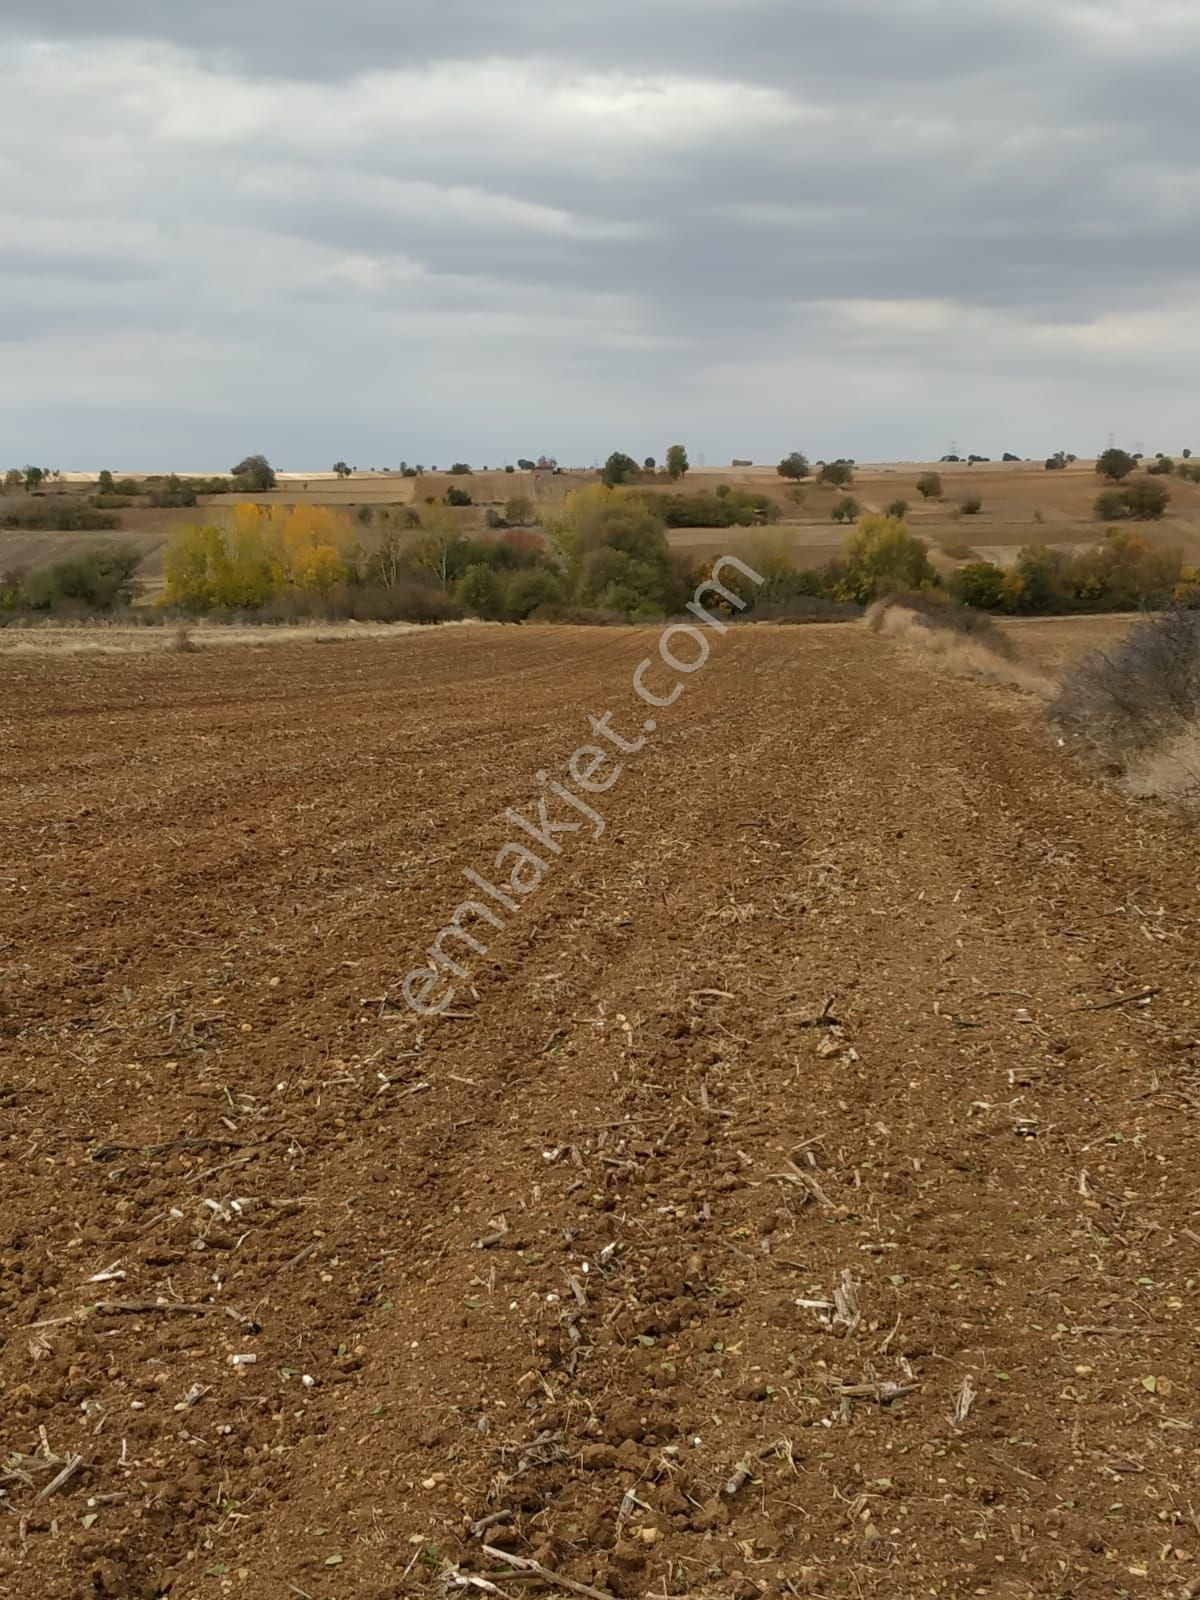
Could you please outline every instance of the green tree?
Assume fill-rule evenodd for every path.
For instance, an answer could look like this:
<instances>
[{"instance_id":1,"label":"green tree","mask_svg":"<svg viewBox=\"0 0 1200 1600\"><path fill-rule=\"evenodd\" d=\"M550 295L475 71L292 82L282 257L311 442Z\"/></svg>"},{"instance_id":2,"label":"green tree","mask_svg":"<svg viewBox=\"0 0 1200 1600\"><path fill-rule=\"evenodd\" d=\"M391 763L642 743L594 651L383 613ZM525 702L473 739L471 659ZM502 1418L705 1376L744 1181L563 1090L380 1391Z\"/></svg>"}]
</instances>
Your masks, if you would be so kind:
<instances>
[{"instance_id":1,"label":"green tree","mask_svg":"<svg viewBox=\"0 0 1200 1600\"><path fill-rule=\"evenodd\" d=\"M1137 463L1135 457L1122 449L1111 447L1101 453L1096 462L1096 472L1111 481L1119 482L1125 479L1135 470Z\"/></svg>"},{"instance_id":2,"label":"green tree","mask_svg":"<svg viewBox=\"0 0 1200 1600\"><path fill-rule=\"evenodd\" d=\"M931 471L923 474L918 478L916 486L923 499L927 501L931 499L940 498L943 492L942 481L939 474Z\"/></svg>"},{"instance_id":3,"label":"green tree","mask_svg":"<svg viewBox=\"0 0 1200 1600\"><path fill-rule=\"evenodd\" d=\"M24 471L24 485L27 491L37 490L43 482L46 476L45 469L30 464Z\"/></svg>"},{"instance_id":4,"label":"green tree","mask_svg":"<svg viewBox=\"0 0 1200 1600\"><path fill-rule=\"evenodd\" d=\"M614 487L627 483L636 476L638 470L636 461L626 453L614 452L607 460L602 474L604 483L610 487Z\"/></svg>"},{"instance_id":5,"label":"green tree","mask_svg":"<svg viewBox=\"0 0 1200 1600\"><path fill-rule=\"evenodd\" d=\"M666 465L671 480L676 481L687 474L690 465L686 449L682 444L674 444L669 447L666 457Z\"/></svg>"},{"instance_id":6,"label":"green tree","mask_svg":"<svg viewBox=\"0 0 1200 1600\"><path fill-rule=\"evenodd\" d=\"M256 454L245 458L232 469L232 475L236 481L236 487L243 492L262 493L275 489L277 485L276 473L264 455Z\"/></svg>"},{"instance_id":7,"label":"green tree","mask_svg":"<svg viewBox=\"0 0 1200 1600\"><path fill-rule=\"evenodd\" d=\"M350 477L351 473L351 469L345 461L339 461L334 464L332 470L339 479L346 479Z\"/></svg>"},{"instance_id":8,"label":"green tree","mask_svg":"<svg viewBox=\"0 0 1200 1600\"><path fill-rule=\"evenodd\" d=\"M564 594L562 580L546 566L514 571L508 581L505 597L508 612L517 619L523 620L539 609L559 605L563 602Z\"/></svg>"},{"instance_id":9,"label":"green tree","mask_svg":"<svg viewBox=\"0 0 1200 1600\"><path fill-rule=\"evenodd\" d=\"M499 579L495 571L484 563L476 563L467 568L455 588L455 597L465 611L484 620L498 620L504 613L504 598Z\"/></svg>"},{"instance_id":10,"label":"green tree","mask_svg":"<svg viewBox=\"0 0 1200 1600\"><path fill-rule=\"evenodd\" d=\"M1141 478L1125 487L1124 496L1128 516L1135 520L1157 520L1162 517L1170 501L1170 492L1165 484L1146 478Z\"/></svg>"},{"instance_id":11,"label":"green tree","mask_svg":"<svg viewBox=\"0 0 1200 1600\"><path fill-rule=\"evenodd\" d=\"M582 573L582 596L584 603L631 618L648 618L660 615L665 611L661 574L655 563L639 558L626 550L605 546L589 553L584 559Z\"/></svg>"},{"instance_id":12,"label":"green tree","mask_svg":"<svg viewBox=\"0 0 1200 1600\"><path fill-rule=\"evenodd\" d=\"M453 507L464 507L469 506L473 503L471 494L467 491L456 486L450 486L446 495L446 505Z\"/></svg>"},{"instance_id":13,"label":"green tree","mask_svg":"<svg viewBox=\"0 0 1200 1600\"><path fill-rule=\"evenodd\" d=\"M536 508L533 501L528 496L513 496L506 503L504 513L506 524L515 527L527 527L536 523Z\"/></svg>"},{"instance_id":14,"label":"green tree","mask_svg":"<svg viewBox=\"0 0 1200 1600\"><path fill-rule=\"evenodd\" d=\"M169 474L152 490L149 497L151 506L158 508L168 508L194 506L197 502L197 494L193 485L175 474Z\"/></svg>"},{"instance_id":15,"label":"green tree","mask_svg":"<svg viewBox=\"0 0 1200 1600\"><path fill-rule=\"evenodd\" d=\"M838 523L854 522L858 515L860 508L857 501L846 495L833 506L831 514L833 520Z\"/></svg>"},{"instance_id":16,"label":"green tree","mask_svg":"<svg viewBox=\"0 0 1200 1600\"><path fill-rule=\"evenodd\" d=\"M845 459L839 459L822 466L818 478L820 484L838 487L848 487L854 482L854 470L853 463Z\"/></svg>"},{"instance_id":17,"label":"green tree","mask_svg":"<svg viewBox=\"0 0 1200 1600\"><path fill-rule=\"evenodd\" d=\"M886 516L903 522L907 515L909 508L908 502L901 498L892 502L886 509Z\"/></svg>"},{"instance_id":18,"label":"green tree","mask_svg":"<svg viewBox=\"0 0 1200 1600\"><path fill-rule=\"evenodd\" d=\"M101 494L113 494L115 491L115 483L112 471L105 469L100 472L98 480L98 489Z\"/></svg>"},{"instance_id":19,"label":"green tree","mask_svg":"<svg viewBox=\"0 0 1200 1600\"><path fill-rule=\"evenodd\" d=\"M27 600L32 609L53 610L64 608L106 612L130 602L138 591L135 576L140 560L139 552L127 545L104 545L85 550L34 574L26 581L25 590Z\"/></svg>"},{"instance_id":20,"label":"green tree","mask_svg":"<svg viewBox=\"0 0 1200 1600\"><path fill-rule=\"evenodd\" d=\"M965 497L960 504L960 510L963 515L969 516L978 515L982 508L982 498L977 494L972 493Z\"/></svg>"},{"instance_id":21,"label":"green tree","mask_svg":"<svg viewBox=\"0 0 1200 1600\"><path fill-rule=\"evenodd\" d=\"M936 575L930 563L924 542L912 534L903 522L893 518L873 515L864 518L849 543L846 554L847 584L850 598L866 603L897 590L916 589L936 583Z\"/></svg>"},{"instance_id":22,"label":"green tree","mask_svg":"<svg viewBox=\"0 0 1200 1600\"><path fill-rule=\"evenodd\" d=\"M785 479L796 481L806 478L810 472L810 465L807 457L801 451L793 451L779 462L776 470L779 476Z\"/></svg>"},{"instance_id":23,"label":"green tree","mask_svg":"<svg viewBox=\"0 0 1200 1600\"><path fill-rule=\"evenodd\" d=\"M1066 580L1067 556L1063 551L1042 545L1023 547L1019 552L1013 575L1016 580L1015 609L1033 612L1048 610L1065 611L1070 609L1068 584Z\"/></svg>"},{"instance_id":24,"label":"green tree","mask_svg":"<svg viewBox=\"0 0 1200 1600\"><path fill-rule=\"evenodd\" d=\"M681 562L672 554L658 508L654 500L595 485L568 498L565 527L550 529L568 560L580 602L631 617L652 617L682 609L691 587L685 583Z\"/></svg>"},{"instance_id":25,"label":"green tree","mask_svg":"<svg viewBox=\"0 0 1200 1600\"><path fill-rule=\"evenodd\" d=\"M1078 608L1086 610L1125 610L1148 604L1160 605L1167 602L1182 576L1182 559L1179 553L1152 549L1146 540L1130 529L1109 528L1101 545L1072 559L1068 572Z\"/></svg>"},{"instance_id":26,"label":"green tree","mask_svg":"<svg viewBox=\"0 0 1200 1600\"><path fill-rule=\"evenodd\" d=\"M951 590L956 600L961 604L977 610L994 611L1005 609L1004 571L991 562L972 562L957 570L951 580Z\"/></svg>"}]
</instances>

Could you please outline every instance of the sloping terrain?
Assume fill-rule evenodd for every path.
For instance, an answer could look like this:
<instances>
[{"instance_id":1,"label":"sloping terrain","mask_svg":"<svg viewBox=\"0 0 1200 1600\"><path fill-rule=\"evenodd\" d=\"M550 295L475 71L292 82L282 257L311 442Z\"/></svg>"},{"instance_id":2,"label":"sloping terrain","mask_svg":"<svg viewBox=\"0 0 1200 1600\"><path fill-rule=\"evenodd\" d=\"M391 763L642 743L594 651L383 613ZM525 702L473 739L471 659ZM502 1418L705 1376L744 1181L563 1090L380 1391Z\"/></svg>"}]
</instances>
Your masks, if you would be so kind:
<instances>
[{"instance_id":1,"label":"sloping terrain","mask_svg":"<svg viewBox=\"0 0 1200 1600\"><path fill-rule=\"evenodd\" d=\"M1087 462L1065 471L1047 473L1040 464L1019 463L1010 465L859 466L850 493L865 512L883 512L898 499L907 502L906 523L932 546L1010 567L1023 546L1046 545L1076 552L1092 548L1104 535L1106 524L1095 519L1094 504L1105 485ZM713 492L721 481L771 495L780 505L783 522L768 531L771 540L783 544L797 564L814 567L842 554L852 527L838 527L832 520L833 507L847 492L808 480L797 488L786 486L771 470L730 472L692 472L686 487ZM1200 487L1175 476L1165 480L1172 500L1161 522L1137 523L1133 531L1155 549L1178 551L1193 565L1200 557ZM681 529L671 531L672 544L698 556L712 556L731 536L727 530ZM924 501L915 487L919 475L934 469L942 479L942 498ZM977 515L961 515L961 505L968 495L978 495L983 507ZM763 533L741 534L736 529L731 537L752 543Z\"/></svg>"},{"instance_id":2,"label":"sloping terrain","mask_svg":"<svg viewBox=\"0 0 1200 1600\"><path fill-rule=\"evenodd\" d=\"M1180 1596L1200 1582L1195 1420L1200 1072L1194 828L1101 790L1050 745L1031 699L941 675L898 642L855 628L759 628L731 632L604 797L604 836L562 834L541 886L487 945L443 1018L417 1018L400 984L481 872L535 804L604 711L628 740L647 714L629 680L658 642L653 630L460 629L382 642L147 656L3 658L0 706L0 1173L0 1592L17 1600L147 1596L358 1597L558 1593L547 1571L600 1596Z\"/></svg>"},{"instance_id":3,"label":"sloping terrain","mask_svg":"<svg viewBox=\"0 0 1200 1600\"><path fill-rule=\"evenodd\" d=\"M0 574L36 571L83 554L101 544L116 543L132 546L139 554L138 579L148 594L157 594L164 586L164 552L175 528L157 528L151 531L127 526L116 532L82 531L0 530ZM166 515L182 517L183 513L157 513L160 522ZM128 523L132 513L127 512L122 514Z\"/></svg>"},{"instance_id":4,"label":"sloping terrain","mask_svg":"<svg viewBox=\"0 0 1200 1600\"><path fill-rule=\"evenodd\" d=\"M1094 505L1103 485L1088 462L1048 474L1039 463L921 466L921 464L860 465L850 492L864 512L883 512L899 498L907 502L906 521L934 550L1010 566L1023 546L1045 544L1077 553L1095 546L1105 527L1094 519ZM463 477L430 472L415 480L393 473L360 473L342 481L327 473L283 475L276 491L253 495L206 496L193 508L156 509L140 503L120 511L121 529L111 533L0 530L0 571L41 568L105 541L131 544L142 556L138 574L145 600L155 599L165 587L164 559L167 546L187 526L208 521L224 524L237 503L324 506L352 516L393 506L442 502L451 486L470 493L473 503L455 514L463 529L484 532L486 512L515 496L532 500L543 518L558 515L568 494L599 477L595 472L513 473L479 471ZM778 505L783 521L769 528L678 528L669 531L671 546L700 561L731 549L754 550L766 543L784 551L801 567L816 567L842 555L854 528L833 522L833 509L848 491L808 480L798 486L785 483L770 466L747 469L695 469L678 485L661 476L640 486L658 494L714 492L724 483L770 496ZM1200 560L1200 487L1173 476L1167 482L1172 502L1162 522L1136 524L1136 535L1157 549L1179 551L1191 565ZM919 475L936 469L943 483L943 498L924 502L915 487ZM983 507L978 515L962 516L959 507L968 493L979 494ZM71 481L72 490L84 495L95 485L80 476Z\"/></svg>"}]
</instances>

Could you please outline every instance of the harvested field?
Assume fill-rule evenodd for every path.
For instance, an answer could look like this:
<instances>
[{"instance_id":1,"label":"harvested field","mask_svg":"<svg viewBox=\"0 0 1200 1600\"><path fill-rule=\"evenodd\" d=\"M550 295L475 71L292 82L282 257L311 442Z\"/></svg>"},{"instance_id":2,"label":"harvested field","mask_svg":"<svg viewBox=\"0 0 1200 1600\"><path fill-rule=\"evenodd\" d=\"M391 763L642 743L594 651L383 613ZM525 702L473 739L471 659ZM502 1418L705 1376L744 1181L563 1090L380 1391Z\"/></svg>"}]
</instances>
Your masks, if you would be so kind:
<instances>
[{"instance_id":1,"label":"harvested field","mask_svg":"<svg viewBox=\"0 0 1200 1600\"><path fill-rule=\"evenodd\" d=\"M858 466L850 493L865 513L883 513L897 498L907 501L906 522L934 548L961 549L963 559L992 561L1004 567L1012 566L1025 545L1048 545L1074 554L1091 550L1104 535L1105 524L1094 519L1094 502L1104 486L1089 463L1080 463L1068 471L1047 473L1041 464L1019 463L1006 465ZM771 496L780 506L783 522L768 530L675 529L670 534L672 545L698 557L711 556L724 539L749 543L765 531L782 543L799 566L817 566L841 555L854 530L832 522L833 506L848 492L806 480L799 488L799 497L769 469L744 469L730 473L691 472L687 481L688 489L713 491L722 481ZM1162 522L1136 524L1137 535L1155 548L1180 551L1189 563L1200 559L1200 487L1173 476L1167 481L1172 503ZM935 469L943 481L943 498L923 501L915 488L918 476ZM977 515L960 515L960 504L969 493L980 495L983 510Z\"/></svg>"},{"instance_id":2,"label":"harvested field","mask_svg":"<svg viewBox=\"0 0 1200 1600\"><path fill-rule=\"evenodd\" d=\"M1065 617L998 618L998 624L1014 644L1021 658L1048 672L1059 673L1071 662L1089 651L1098 650L1108 651L1122 639L1139 620L1137 616L1128 614L1096 614Z\"/></svg>"},{"instance_id":3,"label":"harvested field","mask_svg":"<svg viewBox=\"0 0 1200 1600\"><path fill-rule=\"evenodd\" d=\"M604 711L627 738L646 715L629 678L658 642L654 630L450 629L328 648L0 657L0 971L3 1349L0 1353L0 1592L14 1600L157 1596L399 1600L480 1578L462 1593L561 1594L525 1561L600 1597L1180 1595L1200 1579L1195 1423L1200 1072L1194 828L1162 809L1108 794L1052 747L1031 696L945 677L912 649L858 627L744 628L725 636L601 805L604 837L567 836L530 903L499 932L444 1018L420 1019L403 1005L399 982L512 832L505 808L534 815L540 769L556 774Z\"/></svg>"},{"instance_id":4,"label":"harvested field","mask_svg":"<svg viewBox=\"0 0 1200 1600\"><path fill-rule=\"evenodd\" d=\"M1106 530L1094 517L1094 503L1103 486L1090 463L1079 462L1068 471L1047 473L1040 463L923 466L915 463L858 466L850 493L866 513L882 512L899 497L908 502L907 523L929 544L941 569L951 571L954 564L940 553L945 549L961 552L959 559L984 559L1011 567L1024 546L1044 544L1077 554L1094 547ZM41 568L102 542L130 543L142 557L137 577L147 602L163 593L165 549L188 526L205 522L226 523L237 503L328 507L350 515L443 500L451 486L470 493L473 503L455 514L463 531L486 532L486 511L517 495L533 501L541 518L558 515L568 494L598 479L597 473L574 469L560 474L492 471L460 476L431 472L415 480L393 473L358 473L342 481L328 473L281 475L277 490L260 494L207 496L194 508L156 509L141 503L120 511L121 528L110 533L0 530L0 571ZM672 547L700 561L722 552L760 548L765 535L801 568L817 567L842 556L854 529L832 521L833 508L848 491L807 480L797 487L781 480L773 467L694 470L677 485L661 475L638 485L651 494L715 492L723 483L767 495L778 505L782 521L769 527L670 529ZM1137 535L1155 548L1180 552L1189 563L1200 561L1200 486L1172 477L1167 482L1172 502L1162 522L1136 524ZM943 479L943 498L925 502L915 489L918 476L935 469ZM960 503L969 492L982 497L980 515L960 516ZM81 495L93 486L83 475L70 476L70 488Z\"/></svg>"}]
</instances>

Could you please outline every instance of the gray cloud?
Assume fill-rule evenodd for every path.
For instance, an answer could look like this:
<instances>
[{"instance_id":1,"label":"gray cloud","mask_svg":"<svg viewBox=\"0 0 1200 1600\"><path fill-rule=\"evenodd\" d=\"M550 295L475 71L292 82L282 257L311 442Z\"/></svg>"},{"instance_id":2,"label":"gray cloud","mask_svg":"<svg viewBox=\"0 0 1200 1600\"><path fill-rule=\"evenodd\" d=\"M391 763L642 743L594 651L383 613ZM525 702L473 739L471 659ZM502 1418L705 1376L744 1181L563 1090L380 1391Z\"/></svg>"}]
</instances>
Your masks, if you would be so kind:
<instances>
[{"instance_id":1,"label":"gray cloud","mask_svg":"<svg viewBox=\"0 0 1200 1600\"><path fill-rule=\"evenodd\" d=\"M708 72L718 68L759 81L793 83L879 77L909 85L933 81L948 71L978 70L983 62L1003 68L1030 58L1037 41L1054 39L1058 31L1056 8L1013 7L998 0L975 0L969 8L927 0L608 0L600 7L588 0L418 0L344 0L332 15L326 1L212 0L204 8L164 7L156 0L7 0L6 17L14 33L65 39L164 39L217 60L244 65L256 72L320 79L376 68L492 56L542 58L597 67Z\"/></svg>"},{"instance_id":2,"label":"gray cloud","mask_svg":"<svg viewBox=\"0 0 1200 1600\"><path fill-rule=\"evenodd\" d=\"M925 453L973 427L979 449L1089 448L1110 428L1181 445L1183 377L1199 354L1200 121L1191 84L1200 18L1177 0L802 0L611 0L604 8L558 0L455 0L408 5L220 0L199 12L140 0L9 0L4 16L7 92L0 106L0 358L11 381L0 392L0 421L11 452L71 464L219 465L250 436L298 468L348 453L360 460L498 458L543 448L584 460L617 445L660 453L669 431L715 459L791 448L880 456Z\"/></svg>"}]
</instances>

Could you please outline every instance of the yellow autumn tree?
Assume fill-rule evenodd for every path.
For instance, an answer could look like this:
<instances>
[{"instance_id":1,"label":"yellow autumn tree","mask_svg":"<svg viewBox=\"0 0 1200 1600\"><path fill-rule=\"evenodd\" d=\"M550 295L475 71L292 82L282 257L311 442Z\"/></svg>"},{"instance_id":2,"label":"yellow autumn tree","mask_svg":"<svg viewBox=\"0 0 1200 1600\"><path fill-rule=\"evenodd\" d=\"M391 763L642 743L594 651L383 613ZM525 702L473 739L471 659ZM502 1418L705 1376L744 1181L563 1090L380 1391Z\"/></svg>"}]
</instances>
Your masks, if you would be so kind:
<instances>
[{"instance_id":1,"label":"yellow autumn tree","mask_svg":"<svg viewBox=\"0 0 1200 1600\"><path fill-rule=\"evenodd\" d=\"M216 565L225 559L222 531L214 526L191 526L180 532L166 549L164 560L166 584L162 602L192 611L207 611L213 607L214 576Z\"/></svg>"},{"instance_id":2,"label":"yellow autumn tree","mask_svg":"<svg viewBox=\"0 0 1200 1600\"><path fill-rule=\"evenodd\" d=\"M348 521L323 507L265 507L244 503L233 508L226 527L190 527L180 532L165 553L166 587L163 603L199 611L218 609L259 609L277 595L297 591L325 595L352 576L359 551Z\"/></svg>"},{"instance_id":3,"label":"yellow autumn tree","mask_svg":"<svg viewBox=\"0 0 1200 1600\"><path fill-rule=\"evenodd\" d=\"M227 529L211 525L184 529L167 549L164 560L166 581L163 603L194 611L259 609L277 589L277 576L261 539L252 529Z\"/></svg>"},{"instance_id":4,"label":"yellow autumn tree","mask_svg":"<svg viewBox=\"0 0 1200 1600\"><path fill-rule=\"evenodd\" d=\"M283 507L272 506L268 508L246 507L238 509L258 511L267 523L264 532L268 548L280 567L284 586L324 593L349 577L355 545L350 527L344 518L325 508L310 506Z\"/></svg>"}]
</instances>

